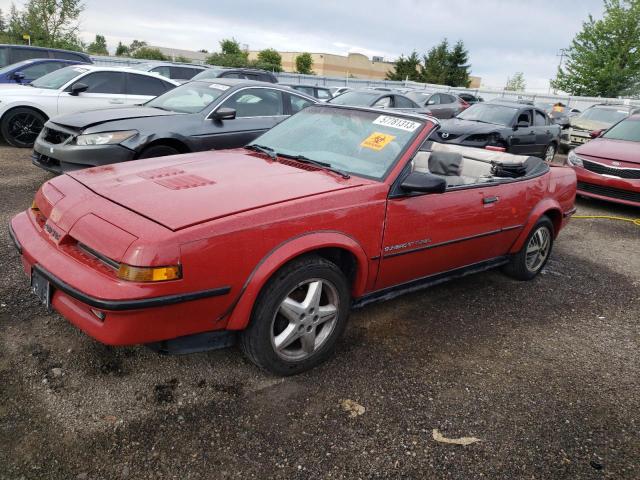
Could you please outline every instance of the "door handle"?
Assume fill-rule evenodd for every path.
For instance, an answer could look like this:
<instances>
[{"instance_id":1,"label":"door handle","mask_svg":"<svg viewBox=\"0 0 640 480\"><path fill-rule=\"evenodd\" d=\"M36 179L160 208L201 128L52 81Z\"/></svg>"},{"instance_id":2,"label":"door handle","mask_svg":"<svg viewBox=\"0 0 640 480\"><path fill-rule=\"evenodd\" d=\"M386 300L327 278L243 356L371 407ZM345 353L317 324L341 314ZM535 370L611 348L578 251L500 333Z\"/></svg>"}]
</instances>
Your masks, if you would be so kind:
<instances>
[{"instance_id":1,"label":"door handle","mask_svg":"<svg viewBox=\"0 0 640 480\"><path fill-rule=\"evenodd\" d=\"M499 201L499 197L495 196L490 196L488 197L484 197L483 200L482 199L484 205L495 203Z\"/></svg>"}]
</instances>

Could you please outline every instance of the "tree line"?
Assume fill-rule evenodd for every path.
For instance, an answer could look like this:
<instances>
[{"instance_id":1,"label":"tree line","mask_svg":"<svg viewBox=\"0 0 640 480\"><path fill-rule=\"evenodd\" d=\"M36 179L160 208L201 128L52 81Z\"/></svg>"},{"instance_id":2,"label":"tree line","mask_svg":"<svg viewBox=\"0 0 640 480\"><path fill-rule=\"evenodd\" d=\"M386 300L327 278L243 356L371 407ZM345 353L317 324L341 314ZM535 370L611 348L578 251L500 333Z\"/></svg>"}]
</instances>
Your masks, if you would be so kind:
<instances>
[{"instance_id":1,"label":"tree line","mask_svg":"<svg viewBox=\"0 0 640 480\"><path fill-rule=\"evenodd\" d=\"M401 55L394 63L394 69L386 75L386 79L401 81L407 80L458 87L468 87L470 82L469 71L469 55L461 39L451 48L447 39L444 39L420 58L416 50L407 56Z\"/></svg>"}]
</instances>

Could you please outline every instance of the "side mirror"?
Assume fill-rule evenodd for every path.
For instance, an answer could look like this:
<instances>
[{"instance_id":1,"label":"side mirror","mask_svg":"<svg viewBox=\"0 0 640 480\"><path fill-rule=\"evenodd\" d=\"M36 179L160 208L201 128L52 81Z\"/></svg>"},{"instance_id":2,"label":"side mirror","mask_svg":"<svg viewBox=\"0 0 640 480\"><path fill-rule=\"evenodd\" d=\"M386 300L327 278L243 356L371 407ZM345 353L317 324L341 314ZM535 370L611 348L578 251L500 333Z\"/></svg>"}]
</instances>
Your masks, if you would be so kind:
<instances>
[{"instance_id":1,"label":"side mirror","mask_svg":"<svg viewBox=\"0 0 640 480\"><path fill-rule=\"evenodd\" d=\"M429 174L415 172L411 172L400 185L402 189L410 192L433 193L444 193L446 189L446 182L444 178Z\"/></svg>"},{"instance_id":2,"label":"side mirror","mask_svg":"<svg viewBox=\"0 0 640 480\"><path fill-rule=\"evenodd\" d=\"M516 130L520 128L528 128L530 125L528 121L526 121L520 120L522 121L518 121L516 125L514 126L514 130Z\"/></svg>"},{"instance_id":3,"label":"side mirror","mask_svg":"<svg viewBox=\"0 0 640 480\"><path fill-rule=\"evenodd\" d=\"M592 131L589 134L592 139L598 138L599 137L604 133L605 129L600 129Z\"/></svg>"},{"instance_id":4,"label":"side mirror","mask_svg":"<svg viewBox=\"0 0 640 480\"><path fill-rule=\"evenodd\" d=\"M21 83L23 82L25 78L25 74L22 72L19 71L14 73L13 72L12 79L18 81L16 82Z\"/></svg>"},{"instance_id":5,"label":"side mirror","mask_svg":"<svg viewBox=\"0 0 640 480\"><path fill-rule=\"evenodd\" d=\"M433 105L435 104L435 100L431 99L427 101L427 105Z\"/></svg>"},{"instance_id":6,"label":"side mirror","mask_svg":"<svg viewBox=\"0 0 640 480\"><path fill-rule=\"evenodd\" d=\"M73 96L77 96L81 93L84 92L89 88L88 85L81 83L76 83L71 86L70 94Z\"/></svg>"},{"instance_id":7,"label":"side mirror","mask_svg":"<svg viewBox=\"0 0 640 480\"><path fill-rule=\"evenodd\" d=\"M232 120L236 118L236 110L232 108L223 107L217 109L211 116L212 119L221 121L224 120Z\"/></svg>"}]
</instances>

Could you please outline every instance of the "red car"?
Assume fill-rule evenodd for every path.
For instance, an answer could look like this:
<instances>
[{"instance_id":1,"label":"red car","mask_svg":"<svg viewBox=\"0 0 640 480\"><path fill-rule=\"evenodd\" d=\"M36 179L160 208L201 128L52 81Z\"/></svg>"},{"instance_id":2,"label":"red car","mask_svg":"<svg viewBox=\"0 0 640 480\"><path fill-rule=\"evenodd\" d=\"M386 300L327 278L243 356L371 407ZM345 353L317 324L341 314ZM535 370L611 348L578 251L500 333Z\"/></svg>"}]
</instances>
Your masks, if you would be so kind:
<instances>
[{"instance_id":1,"label":"red car","mask_svg":"<svg viewBox=\"0 0 640 480\"><path fill-rule=\"evenodd\" d=\"M124 163L71 172L46 182L37 193L32 208L11 219L11 231L35 295L93 338L110 345L149 344L164 352L185 352L225 346L238 340L246 355L261 368L284 376L306 370L327 358L345 326L350 309L474 272L500 266L517 279L531 279L545 266L554 240L574 210L575 174L569 167L550 167L541 160L470 148L434 144L427 137L437 126L436 119L373 109L324 105L311 107L277 125L244 149L198 153Z\"/></svg>"},{"instance_id":2,"label":"red car","mask_svg":"<svg viewBox=\"0 0 640 480\"><path fill-rule=\"evenodd\" d=\"M624 119L605 131L592 131L593 140L571 151L567 158L568 164L575 169L578 181L577 188L579 194L586 196L634 206L640 206L640 115L634 115Z\"/></svg>"}]
</instances>

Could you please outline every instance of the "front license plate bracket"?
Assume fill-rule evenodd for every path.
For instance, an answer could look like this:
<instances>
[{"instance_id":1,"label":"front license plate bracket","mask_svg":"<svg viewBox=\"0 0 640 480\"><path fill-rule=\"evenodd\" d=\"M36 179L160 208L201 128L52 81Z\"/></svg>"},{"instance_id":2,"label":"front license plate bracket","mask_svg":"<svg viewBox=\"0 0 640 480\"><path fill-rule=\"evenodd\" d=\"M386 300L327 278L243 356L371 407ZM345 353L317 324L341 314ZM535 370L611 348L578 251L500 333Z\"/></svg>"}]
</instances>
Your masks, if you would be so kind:
<instances>
[{"instance_id":1,"label":"front license plate bracket","mask_svg":"<svg viewBox=\"0 0 640 480\"><path fill-rule=\"evenodd\" d=\"M47 309L49 312L51 309L51 286L49 281L36 270L32 270L31 275L31 290L33 294L35 294L38 299Z\"/></svg>"}]
</instances>

